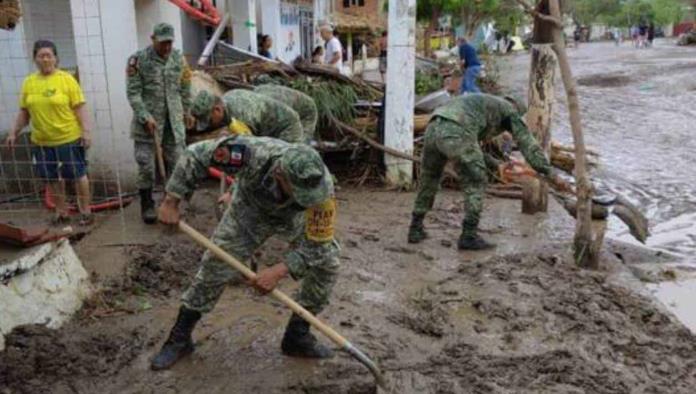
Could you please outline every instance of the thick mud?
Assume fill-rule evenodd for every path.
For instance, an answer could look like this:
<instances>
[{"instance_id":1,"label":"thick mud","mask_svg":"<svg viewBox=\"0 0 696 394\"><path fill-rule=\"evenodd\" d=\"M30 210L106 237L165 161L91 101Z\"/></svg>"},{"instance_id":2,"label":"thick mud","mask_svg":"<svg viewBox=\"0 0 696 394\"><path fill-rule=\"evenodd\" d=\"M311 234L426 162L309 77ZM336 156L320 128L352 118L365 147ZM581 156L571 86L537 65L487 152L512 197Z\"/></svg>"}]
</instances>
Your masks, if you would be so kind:
<instances>
[{"instance_id":1,"label":"thick mud","mask_svg":"<svg viewBox=\"0 0 696 394\"><path fill-rule=\"evenodd\" d=\"M405 244L412 193L341 190L338 196L340 212L337 232L343 246L340 273L329 308L319 316L378 362L386 374L393 393L493 393L582 392L605 393L653 392L686 393L696 384L696 338L667 315L656 303L622 287L614 278L622 265L609 249L601 272L579 271L570 261L568 242L572 237L572 222L563 209L552 203L549 215L521 216L519 201L487 199L481 232L499 246L493 252L459 253L454 245L461 220L461 194L444 191L426 222L431 238L418 245ZM216 393L377 393L373 378L363 366L339 350L335 359L320 362L283 357L278 347L289 312L281 305L244 287L228 288L213 312L204 317L194 333L197 351L168 371L155 373L148 369L149 361L166 337L179 305L178 296L195 273L201 251L180 235L163 232L157 243L146 248L132 248L121 286L108 287L101 303L87 303L80 317L56 332L39 327L20 327L7 337L7 350L0 355L0 393L50 392L161 393L195 392ZM283 249L285 244L272 241L256 256L261 264ZM280 288L291 294L297 285L287 279ZM190 220L203 231L210 232L198 217Z\"/></svg>"}]
</instances>

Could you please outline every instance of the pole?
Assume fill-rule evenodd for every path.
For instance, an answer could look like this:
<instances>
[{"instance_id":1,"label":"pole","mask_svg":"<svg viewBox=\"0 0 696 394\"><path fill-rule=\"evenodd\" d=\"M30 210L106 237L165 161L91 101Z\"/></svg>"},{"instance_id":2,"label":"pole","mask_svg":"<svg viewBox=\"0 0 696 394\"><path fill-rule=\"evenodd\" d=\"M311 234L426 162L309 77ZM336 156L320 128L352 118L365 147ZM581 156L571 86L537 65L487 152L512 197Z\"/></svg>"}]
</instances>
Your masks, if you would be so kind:
<instances>
[{"instance_id":1,"label":"pole","mask_svg":"<svg viewBox=\"0 0 696 394\"><path fill-rule=\"evenodd\" d=\"M386 82L385 146L409 154L413 153L413 111L415 100L415 34L416 0L389 0L389 7L388 61ZM385 155L386 173L387 182L396 186L410 186L413 180L413 165L410 161L394 157L389 155Z\"/></svg>"}]
</instances>

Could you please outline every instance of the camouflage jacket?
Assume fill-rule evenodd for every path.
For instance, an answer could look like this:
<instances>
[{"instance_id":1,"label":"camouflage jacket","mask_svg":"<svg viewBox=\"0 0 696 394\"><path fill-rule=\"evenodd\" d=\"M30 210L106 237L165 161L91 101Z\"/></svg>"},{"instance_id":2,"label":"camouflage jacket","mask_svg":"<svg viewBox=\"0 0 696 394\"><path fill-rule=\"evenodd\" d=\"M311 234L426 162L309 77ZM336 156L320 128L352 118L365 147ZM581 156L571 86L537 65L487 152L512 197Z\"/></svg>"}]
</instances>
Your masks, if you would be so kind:
<instances>
[{"instance_id":1,"label":"camouflage jacket","mask_svg":"<svg viewBox=\"0 0 696 394\"><path fill-rule=\"evenodd\" d=\"M264 84L256 87L254 91L258 93L274 99L283 103L289 106L299 115L303 128L305 137L310 139L314 137L318 115L318 110L315 102L310 96L297 90L280 85L272 84Z\"/></svg>"},{"instance_id":2,"label":"camouflage jacket","mask_svg":"<svg viewBox=\"0 0 696 394\"><path fill-rule=\"evenodd\" d=\"M270 97L242 89L236 89L228 92L223 96L228 117L237 119L247 125L255 136L263 136L277 138L289 142L304 142L304 135L299 116L291 107Z\"/></svg>"},{"instance_id":3,"label":"camouflage jacket","mask_svg":"<svg viewBox=\"0 0 696 394\"><path fill-rule=\"evenodd\" d=\"M433 118L439 117L453 121L462 126L461 132L474 134L479 141L488 140L507 130L511 133L527 162L538 172L544 174L550 173L551 167L540 146L527 128L520 115L511 103L500 97L487 94L468 94L454 98L448 103L436 109L433 114Z\"/></svg>"},{"instance_id":4,"label":"camouflage jacket","mask_svg":"<svg viewBox=\"0 0 696 394\"><path fill-rule=\"evenodd\" d=\"M281 155L292 145L274 138L263 137L231 136L218 139L199 142L189 146L177 164L166 186L167 193L180 199L190 199L198 183L208 177L208 167L214 164L213 155L219 145L231 142L241 147L242 158L236 168L218 168L227 173L234 173L236 185L231 209L226 210L225 215L234 215L236 220L241 223L252 223L260 221L271 222L279 227L288 226L304 226L303 236L296 242L296 247L285 255L285 261L293 277L298 278L303 276L308 267L320 261L336 257L339 247L333 236L333 223L331 223L330 237L318 240L312 236L309 223L313 216L323 216L316 208L304 209L291 198L284 197L280 191L279 186L271 175ZM325 181L330 183L333 191L333 183L331 173L325 168ZM332 213L335 219L335 204Z\"/></svg>"},{"instance_id":5,"label":"camouflage jacket","mask_svg":"<svg viewBox=\"0 0 696 394\"><path fill-rule=\"evenodd\" d=\"M162 59L151 46L137 52L129 58L127 68L127 94L128 100L134 112L131 128L131 137L135 140L148 142L153 140L151 136L144 127L145 122L151 118L157 123L160 140L165 126L168 120L177 144L184 144L185 136L184 114L188 112L192 101L191 92L191 71L185 59L178 50L173 50L167 60Z\"/></svg>"}]
</instances>

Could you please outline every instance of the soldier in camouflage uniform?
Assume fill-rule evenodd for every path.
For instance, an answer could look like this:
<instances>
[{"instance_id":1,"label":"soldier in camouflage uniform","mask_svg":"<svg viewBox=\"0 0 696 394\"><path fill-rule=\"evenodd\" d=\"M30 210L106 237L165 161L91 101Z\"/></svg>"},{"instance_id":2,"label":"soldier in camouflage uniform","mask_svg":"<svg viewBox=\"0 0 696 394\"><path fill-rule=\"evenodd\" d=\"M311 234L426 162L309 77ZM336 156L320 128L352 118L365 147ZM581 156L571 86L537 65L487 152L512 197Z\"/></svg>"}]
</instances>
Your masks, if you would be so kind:
<instances>
[{"instance_id":1,"label":"soldier in camouflage uniform","mask_svg":"<svg viewBox=\"0 0 696 394\"><path fill-rule=\"evenodd\" d=\"M269 97L281 102L291 107L298 114L303 127L305 140L307 142L314 138L318 117L318 110L316 104L312 98L306 94L294 89L280 85L274 84L266 84L255 87L255 92Z\"/></svg>"},{"instance_id":2,"label":"soldier in camouflage uniform","mask_svg":"<svg viewBox=\"0 0 696 394\"><path fill-rule=\"evenodd\" d=\"M223 97L217 97L205 91L200 91L193 101L192 113L197 122L198 131L214 130L227 125L233 133L241 134L234 129L246 129L250 134L277 138L289 142L305 142L303 129L299 115L289 106L265 95L242 89L238 89L227 92Z\"/></svg>"},{"instance_id":3,"label":"soldier in camouflage uniform","mask_svg":"<svg viewBox=\"0 0 696 394\"><path fill-rule=\"evenodd\" d=\"M337 275L339 246L334 237L334 226L336 214L332 177L318 153L306 144L293 144L269 137L232 136L197 143L190 146L177 164L166 188L167 195L159 210L159 221L168 224L176 224L179 220L179 200L190 198L197 183L207 177L207 167L212 166L236 176L237 185L231 208L227 209L212 237L212 241L237 259L246 263L257 248L273 235L281 235L292 241L292 249L286 253L283 261L259 273L253 285L263 293L270 292L280 280L288 274L297 280L303 280L295 298L298 303L313 313L319 313L327 304ZM150 365L155 370L168 368L181 358L193 351L191 332L203 313L209 312L217 302L226 284L237 280L241 276L234 269L216 258L209 252L204 253L200 268L188 290L182 296L183 304L168 339ZM309 324L293 313L288 324L281 346L283 353L291 356L315 358L326 358L332 355L330 350L319 343L309 331Z\"/></svg>"},{"instance_id":4,"label":"soldier in camouflage uniform","mask_svg":"<svg viewBox=\"0 0 696 394\"><path fill-rule=\"evenodd\" d=\"M172 47L174 36L174 29L170 24L160 23L153 30L151 46L137 52L129 58L127 68L127 96L134 113L131 128L131 136L134 141L135 159L138 165L137 186L140 192L141 202L141 217L147 223L154 223L156 219L152 189L154 184L156 163L156 153L153 134L156 133L161 141L165 165L171 172L185 146L185 123L192 124L193 119L189 114L191 102L191 71L181 53Z\"/></svg>"},{"instance_id":5,"label":"soldier in camouflage uniform","mask_svg":"<svg viewBox=\"0 0 696 394\"><path fill-rule=\"evenodd\" d=\"M541 148L523 122L522 117L526 110L526 105L520 100L510 97L503 98L486 94L470 94L458 97L436 110L426 130L422 159L421 182L415 202L408 237L409 243L418 243L427 237L423 224L424 215L432 208L438 190L445 165L450 160L454 161L460 180L460 185L465 197L465 217L462 224L462 232L458 242L459 250L476 250L494 247L478 235L478 228L487 178L485 158L480 146L480 142L496 136L507 130L511 133L528 163L541 175L552 176L552 169Z\"/></svg>"}]
</instances>

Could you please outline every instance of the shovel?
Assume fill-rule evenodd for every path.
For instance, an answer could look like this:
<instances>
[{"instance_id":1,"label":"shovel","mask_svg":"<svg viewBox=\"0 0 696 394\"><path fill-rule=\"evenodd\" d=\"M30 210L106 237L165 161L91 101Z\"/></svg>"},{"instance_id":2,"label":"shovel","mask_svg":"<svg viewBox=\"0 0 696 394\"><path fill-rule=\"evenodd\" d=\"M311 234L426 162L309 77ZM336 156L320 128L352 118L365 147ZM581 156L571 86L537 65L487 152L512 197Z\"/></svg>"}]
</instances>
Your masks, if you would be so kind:
<instances>
[{"instance_id":1,"label":"shovel","mask_svg":"<svg viewBox=\"0 0 696 394\"><path fill-rule=\"evenodd\" d=\"M162 182L166 184L167 180L166 173L166 169L164 164L162 148L160 138L156 130L153 134L155 146L155 150L157 162L157 164Z\"/></svg>"},{"instance_id":2,"label":"shovel","mask_svg":"<svg viewBox=\"0 0 696 394\"><path fill-rule=\"evenodd\" d=\"M369 357L331 327L322 322L316 317L284 293L275 288L270 294L279 301L284 304L337 345L368 368L374 377L379 386L386 389L386 382L378 366ZM212 252L215 256L228 264L243 274L247 279L252 280L256 277L256 274L246 266L227 253L204 236L181 220L178 225L179 229L188 235L197 243Z\"/></svg>"}]
</instances>

